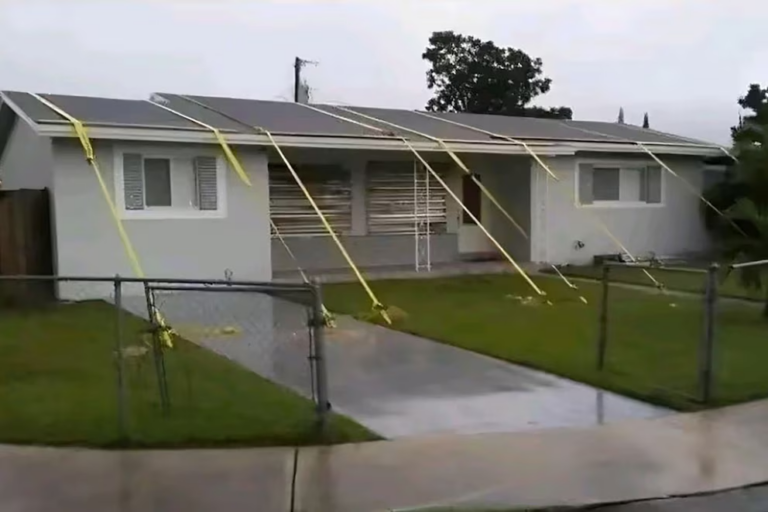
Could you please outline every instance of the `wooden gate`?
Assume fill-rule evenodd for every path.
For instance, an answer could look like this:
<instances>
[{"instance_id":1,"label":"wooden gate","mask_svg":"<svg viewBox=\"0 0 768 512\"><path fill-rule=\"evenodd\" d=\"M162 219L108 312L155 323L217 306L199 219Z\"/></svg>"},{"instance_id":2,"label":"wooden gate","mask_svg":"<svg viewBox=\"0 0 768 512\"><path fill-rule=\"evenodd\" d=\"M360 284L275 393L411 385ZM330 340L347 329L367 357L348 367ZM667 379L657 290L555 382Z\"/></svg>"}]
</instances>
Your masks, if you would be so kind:
<instances>
[{"instance_id":1,"label":"wooden gate","mask_svg":"<svg viewBox=\"0 0 768 512\"><path fill-rule=\"evenodd\" d=\"M52 233L49 190L22 190L0 191L0 275L53 275ZM55 296L55 287L53 282L3 282L0 287L0 305L16 305L45 302L53 300Z\"/></svg>"}]
</instances>

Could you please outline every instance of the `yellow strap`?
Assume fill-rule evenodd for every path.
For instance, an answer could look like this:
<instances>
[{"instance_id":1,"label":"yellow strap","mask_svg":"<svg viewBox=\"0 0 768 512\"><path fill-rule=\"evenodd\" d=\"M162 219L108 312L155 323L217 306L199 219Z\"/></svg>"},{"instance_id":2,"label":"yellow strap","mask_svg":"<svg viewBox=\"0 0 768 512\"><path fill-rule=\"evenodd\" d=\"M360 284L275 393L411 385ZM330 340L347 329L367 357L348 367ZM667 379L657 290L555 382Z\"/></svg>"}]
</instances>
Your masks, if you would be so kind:
<instances>
[{"instance_id":1,"label":"yellow strap","mask_svg":"<svg viewBox=\"0 0 768 512\"><path fill-rule=\"evenodd\" d=\"M692 185L685 179L678 174L673 170L642 143L638 142L634 142L655 160L658 164L681 182L694 194L703 202L720 216L727 221L741 234L746 237L748 236L733 220L709 201Z\"/></svg>"},{"instance_id":2,"label":"yellow strap","mask_svg":"<svg viewBox=\"0 0 768 512\"><path fill-rule=\"evenodd\" d=\"M530 278L527 274L480 222L462 202L453 191L432 168L428 163L409 142L405 137L399 137L406 146L438 182L472 219L476 224L522 276L526 281L538 294L542 296L546 295ZM377 131L382 132L386 131L381 128L370 125L351 119L331 113L306 105L304 106L339 119L359 125ZM361 117L367 117L375 121L390 125L408 131L412 131L372 117L361 114ZM334 107L357 115L357 112L348 110L342 107ZM432 136L422 135L428 139ZM480 182L473 177L476 183Z\"/></svg>"},{"instance_id":3,"label":"yellow strap","mask_svg":"<svg viewBox=\"0 0 768 512\"><path fill-rule=\"evenodd\" d=\"M403 131L408 131L422 137L437 143L451 158L472 180L479 188L497 208L522 235L526 239L528 239L528 234L500 203L481 181L477 179L470 169L464 163L450 148L443 140L425 133L398 125L381 119L339 106L334 106L340 110L377 122L382 123ZM343 119L347 119L340 116L334 116ZM322 109L315 109L325 113ZM376 127L369 126L371 129Z\"/></svg>"},{"instance_id":4,"label":"yellow strap","mask_svg":"<svg viewBox=\"0 0 768 512\"><path fill-rule=\"evenodd\" d=\"M251 188L252 184L248 176L243 167L237 158L224 137L218 129L208 124L159 103L153 102L148 102L154 105L187 120L212 132L221 148L229 163L243 182Z\"/></svg>"},{"instance_id":5,"label":"yellow strap","mask_svg":"<svg viewBox=\"0 0 768 512\"><path fill-rule=\"evenodd\" d=\"M280 232L277 226L270 217L270 225L285 250L294 263L304 283L309 285L311 282L302 268L298 259L293 252ZM335 321L333 316L323 303L321 305L322 313L328 327L335 327Z\"/></svg>"},{"instance_id":6,"label":"yellow strap","mask_svg":"<svg viewBox=\"0 0 768 512\"><path fill-rule=\"evenodd\" d=\"M494 137L504 139L523 146L526 150L542 167L547 173L557 181L561 181L554 173L530 148L526 143L512 138L468 125L463 123L434 116L421 112L415 112L424 116L449 123ZM582 211L587 212L595 222L604 232L633 262L637 261L625 246L612 233L597 215L587 209L582 209ZM652 281L657 288L662 289L665 287L651 275L647 270L643 269L643 273Z\"/></svg>"},{"instance_id":7,"label":"yellow strap","mask_svg":"<svg viewBox=\"0 0 768 512\"><path fill-rule=\"evenodd\" d=\"M742 235L747 236L737 224L709 201L692 185L686 179L679 175L641 142L599 132L581 127L569 126L569 128L575 129L584 132L611 138L619 141L636 145L649 155L665 170L681 182L695 195L710 208L723 218L731 223ZM722 151L731 158L735 159L724 147L716 146Z\"/></svg>"},{"instance_id":8,"label":"yellow strap","mask_svg":"<svg viewBox=\"0 0 768 512\"><path fill-rule=\"evenodd\" d=\"M92 145L86 129L82 122L72 116L48 100L35 93L29 93L37 100L71 123L83 149L86 160L96 175L100 188L109 208L125 251L136 277L142 278L146 277L120 216L98 165ZM155 311L156 320L162 328L161 333L163 340L168 347L172 347L173 343L170 335L173 331L169 329L163 317L159 311Z\"/></svg>"},{"instance_id":9,"label":"yellow strap","mask_svg":"<svg viewBox=\"0 0 768 512\"><path fill-rule=\"evenodd\" d=\"M405 144L424 166L462 208L465 213L470 217L489 239L535 291L539 296L544 296L547 294L539 288L526 273L501 245L480 222L470 210L465 206L454 192L431 167L428 163L413 147L407 139L403 137L402 140Z\"/></svg>"},{"instance_id":10,"label":"yellow strap","mask_svg":"<svg viewBox=\"0 0 768 512\"><path fill-rule=\"evenodd\" d=\"M285 155L282 150L268 130L262 128L261 130L267 137L301 189L323 224L326 230L332 238L348 264L368 295L373 304L373 309L377 311L388 324L392 324L392 321L383 305L378 299L370 287L360 271L343 245L327 219L317 204Z\"/></svg>"},{"instance_id":11,"label":"yellow strap","mask_svg":"<svg viewBox=\"0 0 768 512\"><path fill-rule=\"evenodd\" d=\"M218 129L210 125L176 110L156 102L148 102L200 126L211 131L214 135L228 162L243 183L253 191L252 184L244 168L224 137ZM289 255L295 263L303 281L306 284L310 284L309 279L299 264L298 260L287 244L279 230L270 217L270 224L275 233ZM332 316L323 303L322 308L323 314L327 321L332 324Z\"/></svg>"},{"instance_id":12,"label":"yellow strap","mask_svg":"<svg viewBox=\"0 0 768 512\"><path fill-rule=\"evenodd\" d=\"M307 197L327 229L331 226L317 206L303 183L295 172L270 133L261 127L251 126L238 120L188 96L181 96L185 100L223 116L231 119L245 126L256 130L267 135L283 160L292 172L293 176ZM340 251L352 269L361 284L367 292L373 303L373 309L378 311L387 323L391 324L392 322L383 305L379 302L362 275L331 228L329 232ZM331 326L333 323L332 314L323 306L323 313L326 320ZM176 113L196 122L193 118L184 115L166 107L163 107L172 112ZM292 254L292 253L283 239L283 246ZM217 139L225 142L221 135ZM299 266L302 275L304 274ZM234 154L230 152L234 159ZM273 227L276 227L273 222Z\"/></svg>"}]
</instances>

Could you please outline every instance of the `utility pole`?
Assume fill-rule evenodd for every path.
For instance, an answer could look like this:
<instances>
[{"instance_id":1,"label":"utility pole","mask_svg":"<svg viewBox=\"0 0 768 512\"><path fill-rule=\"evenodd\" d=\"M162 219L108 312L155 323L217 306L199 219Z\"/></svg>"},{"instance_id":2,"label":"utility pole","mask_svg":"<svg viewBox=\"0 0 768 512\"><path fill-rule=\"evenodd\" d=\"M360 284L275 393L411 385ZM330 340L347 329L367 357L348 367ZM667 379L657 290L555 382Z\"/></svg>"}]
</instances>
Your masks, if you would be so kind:
<instances>
[{"instance_id":1,"label":"utility pole","mask_svg":"<svg viewBox=\"0 0 768 512\"><path fill-rule=\"evenodd\" d=\"M316 65L318 62L303 59L297 56L294 62L294 102L299 103L304 103L308 102L309 89L306 83L302 80L301 71L304 66L308 64Z\"/></svg>"},{"instance_id":2,"label":"utility pole","mask_svg":"<svg viewBox=\"0 0 768 512\"><path fill-rule=\"evenodd\" d=\"M294 63L294 102L298 103L300 98L301 76L301 70L303 66L303 60L297 56Z\"/></svg>"}]
</instances>

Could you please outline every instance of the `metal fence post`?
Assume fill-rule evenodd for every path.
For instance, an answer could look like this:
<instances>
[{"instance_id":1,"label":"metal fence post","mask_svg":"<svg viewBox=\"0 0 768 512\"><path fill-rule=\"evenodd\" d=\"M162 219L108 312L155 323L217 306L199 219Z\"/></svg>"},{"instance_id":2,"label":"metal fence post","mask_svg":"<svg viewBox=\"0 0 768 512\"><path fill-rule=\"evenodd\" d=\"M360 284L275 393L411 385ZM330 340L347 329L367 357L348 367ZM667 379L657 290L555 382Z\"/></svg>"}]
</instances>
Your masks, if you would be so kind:
<instances>
[{"instance_id":1,"label":"metal fence post","mask_svg":"<svg viewBox=\"0 0 768 512\"><path fill-rule=\"evenodd\" d=\"M718 292L718 277L719 265L714 262L708 269L706 285L706 289L704 297L704 323L699 356L699 375L700 397L703 403L709 403L712 398L713 388L715 350L714 331L716 316L716 307Z\"/></svg>"},{"instance_id":2,"label":"metal fence post","mask_svg":"<svg viewBox=\"0 0 768 512\"><path fill-rule=\"evenodd\" d=\"M144 282L145 297L149 320L151 325L153 358L155 367L156 376L158 383L159 393L162 413L167 413L169 409L169 401L162 349L160 342L159 329L161 328L157 323L155 307L151 289L148 282Z\"/></svg>"},{"instance_id":3,"label":"metal fence post","mask_svg":"<svg viewBox=\"0 0 768 512\"><path fill-rule=\"evenodd\" d=\"M610 274L610 266L604 263L602 270L602 290L599 321L599 329L597 349L597 370L600 371L604 370L608 341L608 306L609 296Z\"/></svg>"},{"instance_id":4,"label":"metal fence post","mask_svg":"<svg viewBox=\"0 0 768 512\"><path fill-rule=\"evenodd\" d=\"M315 346L314 357L317 397L318 417L320 432L325 433L328 413L331 407L328 394L327 377L327 363L325 355L325 341L324 337L325 325L325 321L323 312L322 291L320 283L316 280L312 280L313 290L312 327Z\"/></svg>"},{"instance_id":5,"label":"metal fence post","mask_svg":"<svg viewBox=\"0 0 768 512\"><path fill-rule=\"evenodd\" d=\"M115 350L118 398L118 431L120 440L123 441L127 439L126 424L126 393L124 379L124 364L123 335L122 284L120 276L116 274L114 282L114 302L116 311L115 338Z\"/></svg>"}]
</instances>

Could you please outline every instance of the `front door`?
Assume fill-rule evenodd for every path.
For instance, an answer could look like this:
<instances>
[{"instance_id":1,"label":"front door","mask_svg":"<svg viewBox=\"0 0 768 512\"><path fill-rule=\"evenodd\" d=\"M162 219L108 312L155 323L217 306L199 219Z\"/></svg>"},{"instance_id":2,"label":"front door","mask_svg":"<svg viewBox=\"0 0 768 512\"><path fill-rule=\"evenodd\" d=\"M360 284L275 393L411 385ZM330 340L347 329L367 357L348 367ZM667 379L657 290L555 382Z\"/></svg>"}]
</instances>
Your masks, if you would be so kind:
<instances>
[{"instance_id":1,"label":"front door","mask_svg":"<svg viewBox=\"0 0 768 512\"><path fill-rule=\"evenodd\" d=\"M474 256L479 257L486 256L494 252L492 243L470 215L462 209L460 216L459 237L459 252L463 255L470 257ZM483 206L486 199L480 188L469 175L465 174L462 177L462 201L475 218L487 228L486 221L483 217ZM476 180L480 181L480 175L473 174Z\"/></svg>"}]
</instances>

